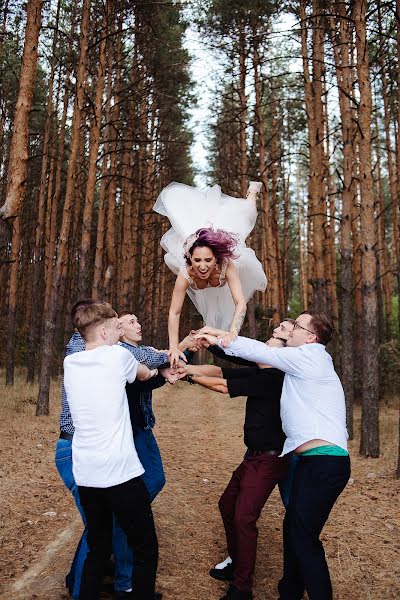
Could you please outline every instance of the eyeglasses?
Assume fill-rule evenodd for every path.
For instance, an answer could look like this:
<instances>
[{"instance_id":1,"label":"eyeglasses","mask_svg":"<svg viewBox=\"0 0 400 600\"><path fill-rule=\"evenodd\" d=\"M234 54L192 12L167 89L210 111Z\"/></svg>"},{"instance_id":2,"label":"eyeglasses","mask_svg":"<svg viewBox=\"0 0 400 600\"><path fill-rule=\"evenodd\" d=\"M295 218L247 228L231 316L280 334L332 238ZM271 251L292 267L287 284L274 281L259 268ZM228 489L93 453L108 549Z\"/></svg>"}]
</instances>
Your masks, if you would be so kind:
<instances>
[{"instance_id":1,"label":"eyeglasses","mask_svg":"<svg viewBox=\"0 0 400 600\"><path fill-rule=\"evenodd\" d=\"M308 332L314 335L316 335L315 332L308 329L302 326L301 326L296 320L293 328L293 332L296 328L299 328Z\"/></svg>"}]
</instances>

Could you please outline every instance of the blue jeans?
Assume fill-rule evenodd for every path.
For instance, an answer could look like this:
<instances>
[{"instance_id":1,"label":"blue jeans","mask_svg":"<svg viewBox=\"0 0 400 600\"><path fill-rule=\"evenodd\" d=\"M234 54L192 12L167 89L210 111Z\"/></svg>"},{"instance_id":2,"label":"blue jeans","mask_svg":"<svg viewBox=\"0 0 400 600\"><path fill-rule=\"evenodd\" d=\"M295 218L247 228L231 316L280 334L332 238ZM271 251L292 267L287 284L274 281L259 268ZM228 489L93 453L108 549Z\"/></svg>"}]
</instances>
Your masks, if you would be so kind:
<instances>
[{"instance_id":1,"label":"blue jeans","mask_svg":"<svg viewBox=\"0 0 400 600\"><path fill-rule=\"evenodd\" d=\"M85 528L77 547L73 560L70 571L66 577L66 585L72 593L74 600L79 599L79 594L82 571L88 550L87 537L86 517L81 506L78 489L72 471L72 440L58 439L56 444L55 459L55 463L61 478L66 486L73 495L76 505L81 515Z\"/></svg>"},{"instance_id":2,"label":"blue jeans","mask_svg":"<svg viewBox=\"0 0 400 600\"><path fill-rule=\"evenodd\" d=\"M66 586L71 589L74 600L78 600L82 572L88 549L87 538L86 519L80 503L78 488L75 482L72 471L72 441L60 439L56 443L55 463L63 482L72 494L83 521L85 528L76 550L70 571L66 578ZM151 502L165 485L165 479L160 452L152 430L144 430L138 427L133 427L135 446L140 460L145 470L142 478L149 493ZM124 591L130 589L132 585L133 558L131 550L128 545L126 536L118 524L114 521L113 540L113 551L115 559L115 576L114 585L115 591Z\"/></svg>"},{"instance_id":3,"label":"blue jeans","mask_svg":"<svg viewBox=\"0 0 400 600\"><path fill-rule=\"evenodd\" d=\"M133 431L135 446L140 460L146 472L142 476L142 477L152 502L157 495L165 485L165 477L159 448L155 437L151 429L145 430L139 427L133 426ZM114 518L113 543L113 550L115 561L114 584L115 591L122 591L130 589L132 585L133 560L132 551L128 545L127 538L117 521Z\"/></svg>"}]
</instances>

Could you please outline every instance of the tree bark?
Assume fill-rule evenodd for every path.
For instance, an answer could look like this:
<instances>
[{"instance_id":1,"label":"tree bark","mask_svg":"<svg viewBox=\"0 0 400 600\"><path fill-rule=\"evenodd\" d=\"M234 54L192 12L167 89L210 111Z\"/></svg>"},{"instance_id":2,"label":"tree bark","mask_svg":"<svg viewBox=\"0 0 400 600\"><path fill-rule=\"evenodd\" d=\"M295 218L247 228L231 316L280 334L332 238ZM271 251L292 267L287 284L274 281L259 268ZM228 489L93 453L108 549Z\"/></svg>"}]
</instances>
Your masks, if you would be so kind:
<instances>
[{"instance_id":1,"label":"tree bark","mask_svg":"<svg viewBox=\"0 0 400 600\"><path fill-rule=\"evenodd\" d=\"M51 185L49 175L49 145L52 127L53 115L53 93L56 62L57 55L56 51L58 38L58 32L61 0L58 0L55 22L52 47L52 57L49 81L48 97L44 132L43 137L42 160L38 204L37 221L35 235L35 243L33 253L33 264L31 268L33 269L32 294L31 300L32 306L32 312L30 322L29 345L27 365L27 383L33 383L35 375L36 351L38 343L38 337L40 325L40 307L41 305L39 292L41 276L43 276L43 244L45 219L46 197L47 185ZM50 174L52 174L52 169L50 169Z\"/></svg>"},{"instance_id":2,"label":"tree bark","mask_svg":"<svg viewBox=\"0 0 400 600\"><path fill-rule=\"evenodd\" d=\"M364 339L368 341L363 347L362 416L362 454L366 456L379 457L379 388L378 365L377 312L376 251L376 237L371 150L371 123L372 101L369 70L368 47L366 29L366 0L355 0L353 6L353 14L356 33L357 69L360 98L358 117L358 124L360 132L359 141L359 163L361 204L360 209L361 228L363 232L363 239L361 245L361 261L363 312L363 329Z\"/></svg>"},{"instance_id":3,"label":"tree bark","mask_svg":"<svg viewBox=\"0 0 400 600\"><path fill-rule=\"evenodd\" d=\"M107 200L107 209L106 242L106 255L107 265L105 270L103 283L102 287L104 296L108 301L112 300L113 284L115 276L116 262L115 239L116 241L116 206L118 155L117 149L118 145L117 133L120 116L120 98L122 59L122 18L119 17L117 29L118 29L116 57L115 91L114 96L114 103L112 111L112 122L110 144L110 155L109 182Z\"/></svg>"},{"instance_id":4,"label":"tree bark","mask_svg":"<svg viewBox=\"0 0 400 600\"><path fill-rule=\"evenodd\" d=\"M262 241L263 253L265 261L264 264L268 280L268 292L271 299L272 315L274 327L279 324L281 316L281 311L279 303L279 285L275 245L275 238L272 231L271 216L271 209L269 189L265 126L263 108L262 82L261 80L259 50L256 35L254 35L253 50L253 64L255 95L255 126L257 130L259 149L258 147L259 161L258 168L263 186L260 193L260 198L263 232Z\"/></svg>"},{"instance_id":5,"label":"tree bark","mask_svg":"<svg viewBox=\"0 0 400 600\"><path fill-rule=\"evenodd\" d=\"M340 0L335 0L335 5L331 4L331 12L336 17L330 17L329 24L329 31L333 48L339 96L343 150L343 173L342 208L340 226L340 258L341 262L340 277L342 306L341 325L342 354L341 369L341 374L346 400L346 412L347 426L350 439L354 438L353 419L354 389L353 370L354 363L352 295L353 283L352 262L353 258L352 235L352 206L354 193L353 176L353 135L351 98L352 80L352 71L350 47L352 38L352 25L346 18L346 8ZM336 35L336 24L338 20L339 30Z\"/></svg>"},{"instance_id":6,"label":"tree bark","mask_svg":"<svg viewBox=\"0 0 400 600\"><path fill-rule=\"evenodd\" d=\"M384 112L385 145L386 149L387 166L389 179L389 188L393 234L394 249L396 256L396 263L399 264L400 258L399 233L398 196L398 192L396 184L396 172L391 145L390 124L390 113L387 88L387 79L384 50L384 43L381 18L381 2L378 0L378 12L379 44L379 61L382 85L382 92ZM389 326L387 330L391 338L391 317L392 311L390 306L387 311L389 319ZM390 297L388 302L392 303L392 298ZM385 275L385 280L389 277Z\"/></svg>"},{"instance_id":7,"label":"tree bark","mask_svg":"<svg viewBox=\"0 0 400 600\"><path fill-rule=\"evenodd\" d=\"M8 170L8 178L6 199L0 210L0 217L5 220L18 216L25 195L29 147L29 117L32 105L34 85L36 76L36 69L38 54L38 44L43 4L43 0L30 0L27 4L27 20L25 32L25 41L19 83L19 90L14 119Z\"/></svg>"},{"instance_id":8,"label":"tree bark","mask_svg":"<svg viewBox=\"0 0 400 600\"><path fill-rule=\"evenodd\" d=\"M15 351L16 329L16 315L20 259L21 230L20 223L21 217L17 215L13 225L14 228L13 233L11 253L11 263L9 289L7 335L7 348L6 371L6 385L14 385L14 365Z\"/></svg>"},{"instance_id":9,"label":"tree bark","mask_svg":"<svg viewBox=\"0 0 400 600\"><path fill-rule=\"evenodd\" d=\"M304 81L304 88L307 117L309 152L309 208L312 230L312 253L314 265L314 271L311 281L313 288L313 295L312 302L314 309L326 312L327 284L323 256L323 247L324 225L327 217L325 177L323 155L323 141L324 131L322 93L322 81L325 69L324 60L324 33L322 19L322 5L319 0L312 0L313 35L312 46L312 56L313 74L311 79L309 68L309 55L307 43L307 25L306 0L300 0L301 41Z\"/></svg>"},{"instance_id":10,"label":"tree bark","mask_svg":"<svg viewBox=\"0 0 400 600\"><path fill-rule=\"evenodd\" d=\"M82 230L78 286L80 295L85 297L88 293L90 277L89 266L89 259L93 222L93 212L96 188L97 164L98 153L100 144L102 117L103 99L106 65L106 48L108 29L108 22L111 6L110 7L111 0L107 0L102 21L101 38L99 48L99 53L96 89L93 112L91 120L89 139L89 148L88 169L82 223Z\"/></svg>"},{"instance_id":11,"label":"tree bark","mask_svg":"<svg viewBox=\"0 0 400 600\"><path fill-rule=\"evenodd\" d=\"M68 166L65 199L62 222L58 243L57 260L53 274L51 291L48 311L44 319L44 328L42 344L42 351L39 386L39 392L36 409L36 416L49 414L49 397L51 366L51 360L57 312L58 293L63 281L63 270L67 259L68 239L70 228L77 172L77 162L79 151L80 131L82 110L84 103L84 90L86 75L87 60L89 37L89 28L90 0L83 0L79 55L76 83L76 92L71 131L71 145Z\"/></svg>"}]
</instances>

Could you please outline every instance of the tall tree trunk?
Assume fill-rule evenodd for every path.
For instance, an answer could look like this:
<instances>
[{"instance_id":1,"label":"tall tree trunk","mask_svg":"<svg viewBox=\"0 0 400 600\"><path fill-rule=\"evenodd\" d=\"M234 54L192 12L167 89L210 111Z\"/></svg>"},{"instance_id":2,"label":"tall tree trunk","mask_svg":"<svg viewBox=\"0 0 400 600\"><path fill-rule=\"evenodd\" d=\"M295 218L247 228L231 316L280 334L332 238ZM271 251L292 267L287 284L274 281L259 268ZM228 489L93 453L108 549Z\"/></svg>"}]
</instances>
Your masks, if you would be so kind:
<instances>
[{"instance_id":1,"label":"tall tree trunk","mask_svg":"<svg viewBox=\"0 0 400 600\"><path fill-rule=\"evenodd\" d=\"M81 296L88 295L90 274L89 269L89 258L92 233L93 219L93 212L96 189L97 161L100 142L102 118L103 99L106 65L106 48L108 28L108 22L111 6L111 0L107 0L104 15L102 20L101 37L99 48L99 55L97 75L96 91L92 116L91 121L89 139L89 148L88 169L83 213L82 226L81 248L79 266L79 291Z\"/></svg>"},{"instance_id":2,"label":"tall tree trunk","mask_svg":"<svg viewBox=\"0 0 400 600\"><path fill-rule=\"evenodd\" d=\"M112 91L113 56L114 56L112 40L108 41L108 65L107 86L106 107L105 112L106 116L105 141L103 152L102 167L101 172L102 172L99 196L98 221L97 226L95 260L92 290L92 298L99 298L102 292L101 285L103 274L103 268L105 241L106 217L106 199L109 185L110 185L108 169L108 163L112 149L111 138L114 125L112 121L113 108L111 107ZM111 33L114 33L114 23L110 22Z\"/></svg>"},{"instance_id":3,"label":"tall tree trunk","mask_svg":"<svg viewBox=\"0 0 400 600\"><path fill-rule=\"evenodd\" d=\"M289 298L289 284L288 263L289 241L290 219L291 200L290 193L290 168L286 181L282 166L281 167L283 187L282 191L284 206L283 236L282 259L282 272L281 281L283 301L283 316L286 312Z\"/></svg>"},{"instance_id":4,"label":"tall tree trunk","mask_svg":"<svg viewBox=\"0 0 400 600\"><path fill-rule=\"evenodd\" d=\"M0 210L0 216L2 223L0 230L0 253L9 233L6 220L16 217L19 213L25 197L28 160L29 154L29 117L32 105L34 85L36 76L36 69L38 54L38 44L43 4L43 0L30 0L27 4L27 19L26 23L24 47L19 82L19 89L14 118L7 177L7 189L5 201Z\"/></svg>"},{"instance_id":5,"label":"tall tree trunk","mask_svg":"<svg viewBox=\"0 0 400 600\"><path fill-rule=\"evenodd\" d=\"M398 196L398 192L396 184L396 172L391 145L390 124L390 112L387 89L387 80L384 49L384 41L382 29L381 14L381 2L378 0L378 21L380 48L379 57L379 61L382 85L382 90L384 113L385 144L386 150L387 166L389 178L389 187L391 212L393 231L394 248L396 256L396 261L399 265L400 257L399 234ZM390 316L392 311L389 310Z\"/></svg>"},{"instance_id":6,"label":"tall tree trunk","mask_svg":"<svg viewBox=\"0 0 400 600\"><path fill-rule=\"evenodd\" d=\"M360 217L363 236L361 247L361 254L363 307L363 327L364 339L369 341L363 348L362 416L362 434L363 444L362 453L366 456L379 457L379 389L378 366L377 311L376 266L376 238L371 151L371 123L372 101L369 69L368 48L366 30L366 0L354 0L353 13L356 33L357 67L360 100L358 118L358 124L360 132L359 143L359 160L361 208Z\"/></svg>"},{"instance_id":7,"label":"tall tree trunk","mask_svg":"<svg viewBox=\"0 0 400 600\"><path fill-rule=\"evenodd\" d=\"M381 289L382 295L382 305L379 311L380 325L379 330L380 338L380 342L391 339L392 301L392 295L389 280L391 277L389 270L385 234L385 229L384 208L382 182L381 167L381 157L379 141L379 128L378 119L376 115L376 122L377 142L375 146L376 158L376 195L377 213L376 217L377 221L377 234L378 246L377 250L378 282L378 293ZM383 304L385 311L385 319L383 319Z\"/></svg>"},{"instance_id":8,"label":"tall tree trunk","mask_svg":"<svg viewBox=\"0 0 400 600\"><path fill-rule=\"evenodd\" d=\"M339 96L343 150L343 172L342 209L340 227L340 259L341 263L340 276L342 308L341 323L342 354L341 369L342 381L345 393L347 426L350 439L354 438L353 419L354 389L353 371L354 361L353 332L353 316L352 301L353 279L352 265L353 257L352 234L352 209L354 192L353 175L353 133L351 100L352 78L352 68L350 48L352 41L352 26L346 17L346 8L340 0L336 0L331 6L331 13L337 15L329 20L330 27L329 31L333 47ZM339 31L336 37L336 19L339 24Z\"/></svg>"},{"instance_id":9,"label":"tall tree trunk","mask_svg":"<svg viewBox=\"0 0 400 600\"><path fill-rule=\"evenodd\" d=\"M397 279L398 314L397 315L398 337L400 338L400 0L396 0L396 17L397 29L396 33L397 45L397 123L396 146L397 187L397 191L395 204L392 207L392 214L395 213L396 217L397 228L393 227L394 250L396 254L397 264L397 268L395 272Z\"/></svg>"},{"instance_id":10,"label":"tall tree trunk","mask_svg":"<svg viewBox=\"0 0 400 600\"><path fill-rule=\"evenodd\" d=\"M312 224L312 247L314 267L314 273L312 278L313 292L313 305L316 310L326 311L327 285L323 256L323 248L324 224L326 220L326 195L323 153L323 141L324 131L322 93L322 80L325 68L324 61L324 31L322 21L322 5L319 0L312 0L313 35L312 46L312 55L313 75L311 80L309 69L309 55L307 41L307 25L306 0L300 0L301 36L305 100L306 106L309 149L309 207Z\"/></svg>"},{"instance_id":11,"label":"tall tree trunk","mask_svg":"<svg viewBox=\"0 0 400 600\"><path fill-rule=\"evenodd\" d=\"M303 240L304 234L304 212L303 199L300 184L300 173L298 167L296 176L297 186L297 197L298 219L298 235L300 276L301 306L302 310L308 310L308 296L307 291L308 287L307 278L307 270L306 259L304 253L304 244Z\"/></svg>"},{"instance_id":12,"label":"tall tree trunk","mask_svg":"<svg viewBox=\"0 0 400 600\"><path fill-rule=\"evenodd\" d=\"M396 148L397 183L397 195L396 210L398 214L400 203L399 197L400 195L400 0L396 0L396 18L397 28L396 32L397 48L397 92L398 96L397 103L397 125ZM400 249L398 250L397 273L398 307L398 326L399 338L400 336L400 259ZM400 475L400 397L399 400L399 435L398 458L396 473L398 478ZM400 243L400 231L398 230L397 234L398 248ZM398 218L398 226L400 229L400 218Z\"/></svg>"},{"instance_id":13,"label":"tall tree trunk","mask_svg":"<svg viewBox=\"0 0 400 600\"><path fill-rule=\"evenodd\" d=\"M34 85L36 76L36 69L38 54L38 44L43 4L43 0L30 0L27 5L27 17L24 47L19 82L19 89L14 118L7 179L7 192L4 204L0 209L0 216L4 219L12 218L18 215L24 198L29 154L29 117L32 105Z\"/></svg>"},{"instance_id":14,"label":"tall tree trunk","mask_svg":"<svg viewBox=\"0 0 400 600\"><path fill-rule=\"evenodd\" d=\"M240 23L239 30L239 80L238 85L239 105L240 109L238 122L239 126L239 145L240 167L239 185L241 197L245 199L248 185L247 160L247 143L246 139L247 119L246 73L246 58L247 52L245 35L243 23ZM255 338L257 334L256 327L254 298L247 303L247 319L249 330L249 335Z\"/></svg>"},{"instance_id":15,"label":"tall tree trunk","mask_svg":"<svg viewBox=\"0 0 400 600\"><path fill-rule=\"evenodd\" d=\"M16 316L17 302L18 284L20 261L19 255L20 251L21 235L21 229L20 225L21 217L18 215L14 221L13 227L13 233L11 255L11 263L9 287L8 314L7 341L6 377L6 385L14 385L14 360L15 356L16 326Z\"/></svg>"},{"instance_id":16,"label":"tall tree trunk","mask_svg":"<svg viewBox=\"0 0 400 600\"><path fill-rule=\"evenodd\" d=\"M325 97L324 108L324 119L326 131L325 133L326 147L323 151L326 177L326 187L328 203L327 207L329 219L327 218L325 229L326 243L326 252L328 256L326 260L328 265L329 279L329 294L330 314L334 323L335 329L338 330L338 324L339 314L337 292L337 277L335 231L336 207L336 193L333 188L333 184L330 169L331 160L330 147L330 132L328 110L328 95L324 79L324 87L323 92ZM335 350L334 354L336 358L337 352L337 342L335 337L333 344Z\"/></svg>"},{"instance_id":17,"label":"tall tree trunk","mask_svg":"<svg viewBox=\"0 0 400 600\"><path fill-rule=\"evenodd\" d=\"M69 105L69 99L71 84L71 72L73 56L73 34L77 25L76 21L77 17L76 13L77 3L74 3L72 9L69 40L68 44L66 70L63 100L63 110L59 129L56 156L51 159L51 163L47 199L47 207L45 237L45 291L44 314L47 314L50 299L55 257L56 240L57 232L57 213L59 207L62 183L62 170L64 161L66 128ZM53 189L53 171L55 168L54 187Z\"/></svg>"},{"instance_id":18,"label":"tall tree trunk","mask_svg":"<svg viewBox=\"0 0 400 600\"><path fill-rule=\"evenodd\" d=\"M115 237L116 235L116 206L118 155L117 151L118 147L118 140L117 135L120 116L120 99L122 59L122 19L120 15L117 27L118 33L117 38L116 65L115 86L114 103L112 113L112 122L110 144L110 155L109 182L107 200L106 252L107 266L105 270L103 285L102 286L104 295L107 300L111 300L112 296L112 286L114 281L116 265Z\"/></svg>"},{"instance_id":19,"label":"tall tree trunk","mask_svg":"<svg viewBox=\"0 0 400 600\"><path fill-rule=\"evenodd\" d=\"M68 166L65 199L62 222L58 245L57 259L52 280L52 286L48 310L44 320L44 326L40 375L40 384L36 410L36 415L47 415L49 411L49 399L51 360L57 312L58 293L63 281L63 271L67 258L67 250L68 236L70 229L75 183L77 172L77 160L79 152L80 131L82 110L84 103L84 93L89 37L89 28L90 0L83 0L82 15L80 34L80 44L76 84L76 93L71 131L71 145Z\"/></svg>"},{"instance_id":20,"label":"tall tree trunk","mask_svg":"<svg viewBox=\"0 0 400 600\"><path fill-rule=\"evenodd\" d=\"M278 186L278 163L280 159L278 145L277 103L274 90L271 86L271 97L270 101L271 121L270 132L271 130L270 148L271 164L270 168L271 182L271 210L270 215L272 236L270 246L273 250L273 254L271 262L271 266L273 266L273 274L276 278L275 284L277 288L275 292L278 304L278 313L277 318L283 316L284 304L282 276L282 265L279 228L279 209Z\"/></svg>"},{"instance_id":21,"label":"tall tree trunk","mask_svg":"<svg viewBox=\"0 0 400 600\"><path fill-rule=\"evenodd\" d=\"M265 126L263 110L262 84L261 80L259 51L256 34L254 34L253 59L254 80L255 94L255 114L256 120L255 124L258 135L258 142L259 166L260 178L263 185L260 195L260 199L263 231L262 240L263 252L265 259L265 268L268 280L268 292L270 296L273 313L272 317L274 326L278 326L280 321L279 290L279 286L275 247L275 239L273 235L271 221L271 210L268 178L266 144Z\"/></svg>"},{"instance_id":22,"label":"tall tree trunk","mask_svg":"<svg viewBox=\"0 0 400 600\"><path fill-rule=\"evenodd\" d=\"M40 323L40 310L41 303L39 300L40 279L43 274L43 257L42 255L45 219L46 197L47 184L51 186L50 179L48 179L49 169L49 145L51 133L53 114L53 93L55 72L57 53L58 32L60 12L60 0L58 0L57 7L54 30L52 48L52 59L49 79L46 118L43 137L43 142L41 172L39 192L37 221L35 235L35 243L33 253L33 268L32 295L31 299L32 307L32 312L30 320L29 345L27 371L27 383L33 383L35 374L36 353Z\"/></svg>"}]
</instances>

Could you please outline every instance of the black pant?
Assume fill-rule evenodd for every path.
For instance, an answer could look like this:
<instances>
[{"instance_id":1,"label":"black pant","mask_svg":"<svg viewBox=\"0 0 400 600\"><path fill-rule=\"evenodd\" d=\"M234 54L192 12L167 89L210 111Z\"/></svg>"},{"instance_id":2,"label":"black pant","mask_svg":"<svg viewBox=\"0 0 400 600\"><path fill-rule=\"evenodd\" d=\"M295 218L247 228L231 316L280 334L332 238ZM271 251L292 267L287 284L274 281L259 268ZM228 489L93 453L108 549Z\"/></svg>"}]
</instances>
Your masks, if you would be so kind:
<instances>
[{"instance_id":1,"label":"black pant","mask_svg":"<svg viewBox=\"0 0 400 600\"><path fill-rule=\"evenodd\" d=\"M328 567L326 561L323 547L319 537L325 523L336 500L345 487L350 476L350 460L348 456L314 456L301 456L295 472L293 485L283 527L284 551L284 570L283 577L279 583L280 600L301 600L305 589L308 594L309 600L332 600L332 590Z\"/></svg>"},{"instance_id":2,"label":"black pant","mask_svg":"<svg viewBox=\"0 0 400 600\"><path fill-rule=\"evenodd\" d=\"M94 488L78 486L81 504L85 514L87 522L89 551L84 565L79 596L80 600L97 600L100 596L100 587L104 563L108 559L111 545L113 521L113 512L127 536L128 543L134 552L134 560L133 565L135 576L135 583L132 597L136 600L153 600L158 559L158 546L151 507L148 493L141 478L137 477L122 484L107 488Z\"/></svg>"}]
</instances>

